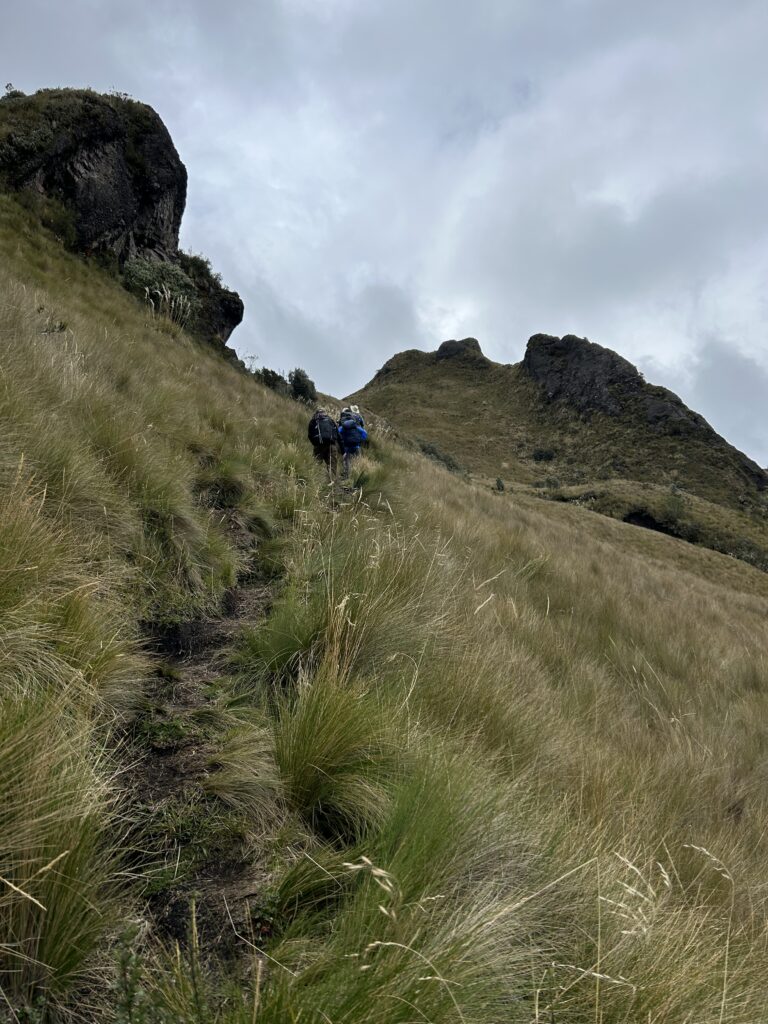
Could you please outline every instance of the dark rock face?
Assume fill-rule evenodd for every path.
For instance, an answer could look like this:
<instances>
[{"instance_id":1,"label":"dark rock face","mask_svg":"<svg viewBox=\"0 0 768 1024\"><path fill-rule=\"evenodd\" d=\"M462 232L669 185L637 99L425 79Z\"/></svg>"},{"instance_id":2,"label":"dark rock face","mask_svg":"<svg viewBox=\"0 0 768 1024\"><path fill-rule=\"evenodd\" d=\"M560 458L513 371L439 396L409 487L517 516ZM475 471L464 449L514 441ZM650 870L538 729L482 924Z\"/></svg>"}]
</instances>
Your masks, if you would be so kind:
<instances>
[{"instance_id":1,"label":"dark rock face","mask_svg":"<svg viewBox=\"0 0 768 1024\"><path fill-rule=\"evenodd\" d=\"M210 296L209 309L210 332L224 344L228 340L234 329L242 321L244 313L244 303L237 293L225 288L221 288Z\"/></svg>"},{"instance_id":2,"label":"dark rock face","mask_svg":"<svg viewBox=\"0 0 768 1024\"><path fill-rule=\"evenodd\" d=\"M186 200L187 172L160 117L151 107L122 96L98 94L89 90L42 90L32 96L11 96L0 100L0 187L55 205L71 222L70 244L83 254L107 254L119 269L133 259L169 262L183 267L197 292L194 334L222 348L243 317L243 304L238 294L225 288L208 267L207 272L190 273L185 259L199 259L178 252L179 231Z\"/></svg>"},{"instance_id":3,"label":"dark rock face","mask_svg":"<svg viewBox=\"0 0 768 1024\"><path fill-rule=\"evenodd\" d=\"M695 436L712 448L725 452L737 465L745 480L760 491L768 490L768 475L758 465L719 436L702 416L689 409L677 395L665 388L648 384L634 366L615 352L576 336L556 337L541 334L530 337L522 364L523 371L541 388L542 395L550 402L562 401L578 411L585 419L597 413L612 417L631 416L645 425L654 434Z\"/></svg>"},{"instance_id":4,"label":"dark rock face","mask_svg":"<svg viewBox=\"0 0 768 1024\"><path fill-rule=\"evenodd\" d=\"M480 362L489 362L482 352L478 341L472 337L461 340L449 340L442 343L435 353L436 360L441 361L447 359L461 359L465 361Z\"/></svg>"},{"instance_id":5,"label":"dark rock face","mask_svg":"<svg viewBox=\"0 0 768 1024\"><path fill-rule=\"evenodd\" d=\"M524 370L542 389L549 401L563 400L585 415L597 412L616 417L629 410L641 407L645 422L652 428L674 433L696 430L712 431L703 417L689 409L675 394L665 388L647 384L641 374L630 362L611 350L576 336L554 337L546 335L536 335L530 338L522 365Z\"/></svg>"},{"instance_id":6,"label":"dark rock face","mask_svg":"<svg viewBox=\"0 0 768 1024\"><path fill-rule=\"evenodd\" d=\"M152 253L164 259L173 256L178 248L179 229L186 199L187 174L165 126L153 109L135 101L74 90L48 90L31 96L4 100L0 108L0 179L12 190L30 189L64 205L74 216L77 248L84 251L111 250L121 263L132 256Z\"/></svg>"},{"instance_id":7,"label":"dark rock face","mask_svg":"<svg viewBox=\"0 0 768 1024\"><path fill-rule=\"evenodd\" d=\"M244 313L244 305L239 295L223 285L219 276L212 271L207 261L199 257L179 252L178 262L193 284L197 294L199 308L196 318L196 332L217 344L224 346L235 328L241 323Z\"/></svg>"},{"instance_id":8,"label":"dark rock face","mask_svg":"<svg viewBox=\"0 0 768 1024\"><path fill-rule=\"evenodd\" d=\"M616 353L583 339L571 335L561 338L541 334L530 337L523 362L523 368L531 378L540 385L550 400L564 399L583 412L599 411L609 415L619 415L621 411L621 395L627 391L639 391L644 385L643 378L633 365Z\"/></svg>"}]
</instances>

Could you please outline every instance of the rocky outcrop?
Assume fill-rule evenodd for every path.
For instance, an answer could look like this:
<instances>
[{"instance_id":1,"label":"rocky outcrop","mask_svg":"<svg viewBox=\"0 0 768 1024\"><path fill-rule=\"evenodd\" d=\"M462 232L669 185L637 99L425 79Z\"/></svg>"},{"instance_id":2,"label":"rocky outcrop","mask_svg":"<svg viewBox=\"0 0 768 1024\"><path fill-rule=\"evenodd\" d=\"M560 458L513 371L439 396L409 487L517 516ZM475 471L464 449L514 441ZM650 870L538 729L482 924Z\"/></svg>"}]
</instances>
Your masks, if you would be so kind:
<instances>
[{"instance_id":1,"label":"rocky outcrop","mask_svg":"<svg viewBox=\"0 0 768 1024\"><path fill-rule=\"evenodd\" d=\"M434 355L437 362L449 359L475 364L490 364L489 360L483 354L478 341L472 337L461 340L449 340L442 343Z\"/></svg>"},{"instance_id":2,"label":"rocky outcrop","mask_svg":"<svg viewBox=\"0 0 768 1024\"><path fill-rule=\"evenodd\" d=\"M613 351L584 339L569 335L561 338L540 334L529 339L522 365L524 371L541 389L548 401L562 400L586 415L597 412L616 417L640 404L648 426L663 429L673 423L697 430L711 430L705 419L691 410L671 391L647 384L639 371L628 361Z\"/></svg>"},{"instance_id":3,"label":"rocky outcrop","mask_svg":"<svg viewBox=\"0 0 768 1024\"><path fill-rule=\"evenodd\" d=\"M417 370L423 367L450 363L458 368L485 368L495 365L482 352L478 341L472 337L460 340L448 340L442 343L436 351L430 352L414 349L406 350L397 354L388 360L377 373L374 379L380 381L397 374L407 373L412 369Z\"/></svg>"},{"instance_id":4,"label":"rocky outcrop","mask_svg":"<svg viewBox=\"0 0 768 1024\"><path fill-rule=\"evenodd\" d=\"M768 490L768 475L754 462L720 437L702 416L688 408L677 395L665 388L646 383L641 373L628 361L613 351L582 338L570 335L560 338L539 333L529 339L522 365L523 372L539 386L541 395L548 402L563 402L588 419L595 413L617 418L624 417L632 420L652 433L696 437L712 447L728 453L729 458L735 461L744 479L760 491Z\"/></svg>"},{"instance_id":5,"label":"rocky outcrop","mask_svg":"<svg viewBox=\"0 0 768 1024\"><path fill-rule=\"evenodd\" d=\"M197 296L196 328L199 333L212 340L223 345L227 342L234 329L243 320L244 306L240 296L223 285L219 276L211 268L207 261L201 257L179 252L179 264L194 286Z\"/></svg>"},{"instance_id":6,"label":"rocky outcrop","mask_svg":"<svg viewBox=\"0 0 768 1024\"><path fill-rule=\"evenodd\" d=\"M23 194L29 206L38 201L49 219L53 207L58 231L77 252L105 257L121 270L128 261L137 259L181 264L183 256L179 251L179 231L186 200L187 173L164 123L151 107L123 96L103 95L87 90L58 89L41 91L30 96L12 94L0 100L0 187ZM243 317L243 304L237 294L225 288L213 273L193 281L197 291L194 333L223 346Z\"/></svg>"},{"instance_id":7,"label":"rocky outcrop","mask_svg":"<svg viewBox=\"0 0 768 1024\"><path fill-rule=\"evenodd\" d=\"M76 90L44 90L34 95L4 99L0 105L0 178L9 190L28 189L64 205L73 217L77 249L88 252L110 249L121 262L138 254L152 253L164 259L174 256L178 249L179 230L186 199L187 174L165 126L152 107L127 99Z\"/></svg>"},{"instance_id":8,"label":"rocky outcrop","mask_svg":"<svg viewBox=\"0 0 768 1024\"><path fill-rule=\"evenodd\" d=\"M615 416L621 414L623 398L628 394L637 393L644 387L643 378L634 366L616 353L584 339L569 335L561 338L538 333L529 339L522 365L529 378L538 383L549 401L564 400L584 413L596 411Z\"/></svg>"}]
</instances>

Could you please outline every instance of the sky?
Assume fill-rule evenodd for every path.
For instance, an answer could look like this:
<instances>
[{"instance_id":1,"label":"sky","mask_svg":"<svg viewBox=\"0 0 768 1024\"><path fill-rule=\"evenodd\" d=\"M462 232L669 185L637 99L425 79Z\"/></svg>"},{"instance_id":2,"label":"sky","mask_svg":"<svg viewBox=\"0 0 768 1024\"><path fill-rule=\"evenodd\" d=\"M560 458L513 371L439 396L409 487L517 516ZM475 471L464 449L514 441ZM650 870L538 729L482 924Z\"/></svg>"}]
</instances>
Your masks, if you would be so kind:
<instances>
[{"instance_id":1,"label":"sky","mask_svg":"<svg viewBox=\"0 0 768 1024\"><path fill-rule=\"evenodd\" d=\"M230 341L241 356L283 371L302 365L323 391L344 396L364 384L391 355L406 348L434 349L444 339L475 336L490 359L516 363L532 333L576 334L614 349L639 366L649 381L670 387L738 447L768 467L768 60L768 4L763 0L335 0L100 0L3 0L0 77L25 91L59 84L125 92L153 106L165 121L190 175L181 245L206 255L246 302L245 319Z\"/></svg>"}]
</instances>

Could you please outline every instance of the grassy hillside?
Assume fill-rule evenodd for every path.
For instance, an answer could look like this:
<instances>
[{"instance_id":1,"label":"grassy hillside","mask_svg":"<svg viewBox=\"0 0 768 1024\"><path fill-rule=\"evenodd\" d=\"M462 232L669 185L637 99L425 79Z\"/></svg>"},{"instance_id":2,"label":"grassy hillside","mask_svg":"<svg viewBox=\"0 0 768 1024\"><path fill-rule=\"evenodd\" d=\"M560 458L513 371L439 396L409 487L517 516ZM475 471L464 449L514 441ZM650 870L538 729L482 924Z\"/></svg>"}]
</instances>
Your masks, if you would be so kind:
<instances>
[{"instance_id":1,"label":"grassy hillside","mask_svg":"<svg viewBox=\"0 0 768 1024\"><path fill-rule=\"evenodd\" d=\"M477 349L453 341L434 353L407 351L393 357L365 387L350 397L391 422L407 438L433 457L470 472L479 481L493 484L496 479L543 496L578 502L583 506L632 522L653 521L653 527L739 557L768 569L768 490L757 488L743 456L710 430L692 431L675 419L659 429L649 425L645 406L632 395L625 397L621 415L610 415L599 408L586 412L567 400L550 401L522 364L509 366L491 362ZM645 401L664 402L668 392L644 384Z\"/></svg>"},{"instance_id":2,"label":"grassy hillside","mask_svg":"<svg viewBox=\"0 0 768 1024\"><path fill-rule=\"evenodd\" d=\"M2 438L0 578L0 1005L8 1020L223 1024L258 1022L494 1022L756 1024L767 1003L765 724L768 711L768 576L736 560L560 503L480 489L387 441L376 441L347 488L330 482L305 450L305 414L148 313L105 276L64 253L7 200L0 199L0 345ZM193 650L202 632L217 653L204 663Z\"/></svg>"}]
</instances>

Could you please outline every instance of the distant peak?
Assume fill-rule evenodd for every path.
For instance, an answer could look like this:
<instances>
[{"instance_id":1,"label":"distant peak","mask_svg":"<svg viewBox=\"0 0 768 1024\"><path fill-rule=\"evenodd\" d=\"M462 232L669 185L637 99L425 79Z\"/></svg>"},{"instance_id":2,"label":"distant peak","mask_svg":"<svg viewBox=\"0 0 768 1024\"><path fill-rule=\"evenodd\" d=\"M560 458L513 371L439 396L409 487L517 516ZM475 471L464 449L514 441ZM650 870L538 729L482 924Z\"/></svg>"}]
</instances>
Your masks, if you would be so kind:
<instances>
[{"instance_id":1,"label":"distant peak","mask_svg":"<svg viewBox=\"0 0 768 1024\"><path fill-rule=\"evenodd\" d=\"M467 338L460 340L448 340L442 343L435 353L437 360L451 359L456 358L469 358L476 362L478 360L487 361L481 349L479 342L474 338Z\"/></svg>"}]
</instances>

